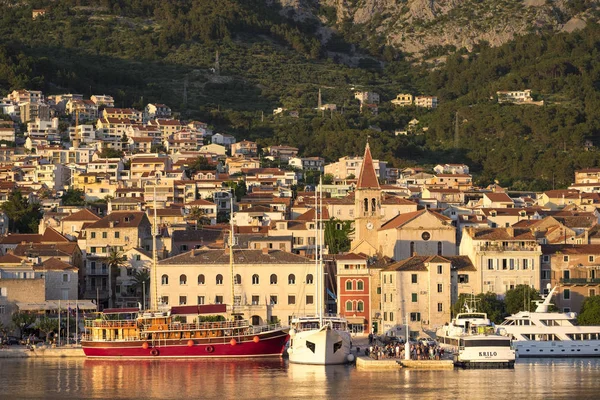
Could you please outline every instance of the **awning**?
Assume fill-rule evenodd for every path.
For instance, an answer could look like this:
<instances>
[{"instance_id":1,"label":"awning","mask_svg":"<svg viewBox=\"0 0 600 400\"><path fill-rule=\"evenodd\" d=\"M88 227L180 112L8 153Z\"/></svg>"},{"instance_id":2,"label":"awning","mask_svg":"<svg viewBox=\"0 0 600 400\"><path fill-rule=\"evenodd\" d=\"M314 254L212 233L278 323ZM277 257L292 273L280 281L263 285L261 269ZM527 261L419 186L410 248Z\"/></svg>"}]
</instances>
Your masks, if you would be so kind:
<instances>
[{"instance_id":1,"label":"awning","mask_svg":"<svg viewBox=\"0 0 600 400\"><path fill-rule=\"evenodd\" d=\"M353 324L364 324L366 323L366 319L363 317L346 317L348 323Z\"/></svg>"},{"instance_id":2,"label":"awning","mask_svg":"<svg viewBox=\"0 0 600 400\"><path fill-rule=\"evenodd\" d=\"M20 311L58 311L59 307L59 300L46 300L48 301L35 303L29 302L15 302ZM60 310L67 310L70 308L73 312L78 308L80 311L85 310L96 310L97 306L90 300L78 300L77 302L73 300L64 301L60 300Z\"/></svg>"}]
</instances>

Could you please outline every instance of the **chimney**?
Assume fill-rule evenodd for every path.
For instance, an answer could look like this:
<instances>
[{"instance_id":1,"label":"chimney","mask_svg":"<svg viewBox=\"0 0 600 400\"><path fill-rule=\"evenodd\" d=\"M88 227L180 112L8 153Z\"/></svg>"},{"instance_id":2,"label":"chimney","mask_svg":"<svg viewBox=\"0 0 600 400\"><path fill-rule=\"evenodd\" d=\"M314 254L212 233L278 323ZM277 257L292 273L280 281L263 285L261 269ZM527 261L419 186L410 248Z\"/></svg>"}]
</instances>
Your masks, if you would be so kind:
<instances>
[{"instance_id":1,"label":"chimney","mask_svg":"<svg viewBox=\"0 0 600 400\"><path fill-rule=\"evenodd\" d=\"M512 227L508 227L507 226L506 231L511 237L514 237L515 236L514 232L514 228Z\"/></svg>"},{"instance_id":2,"label":"chimney","mask_svg":"<svg viewBox=\"0 0 600 400\"><path fill-rule=\"evenodd\" d=\"M269 249L268 247L264 247L263 249L262 247L262 254L268 255L269 253Z\"/></svg>"}]
</instances>

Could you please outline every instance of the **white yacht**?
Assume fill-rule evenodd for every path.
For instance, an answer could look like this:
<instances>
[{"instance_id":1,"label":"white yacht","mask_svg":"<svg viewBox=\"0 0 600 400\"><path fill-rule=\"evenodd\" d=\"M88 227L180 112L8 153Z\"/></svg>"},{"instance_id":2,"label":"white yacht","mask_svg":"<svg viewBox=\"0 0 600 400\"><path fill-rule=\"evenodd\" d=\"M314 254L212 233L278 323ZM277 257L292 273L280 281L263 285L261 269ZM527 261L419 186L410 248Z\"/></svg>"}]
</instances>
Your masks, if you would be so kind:
<instances>
[{"instance_id":1,"label":"white yacht","mask_svg":"<svg viewBox=\"0 0 600 400\"><path fill-rule=\"evenodd\" d=\"M533 357L600 357L600 326L576 326L576 313L548 312L551 298L558 287L554 287L543 301L538 302L535 312L522 311L507 317L503 323L498 327L498 333L511 338L518 357L528 358Z\"/></svg>"},{"instance_id":2,"label":"white yacht","mask_svg":"<svg viewBox=\"0 0 600 400\"><path fill-rule=\"evenodd\" d=\"M448 350L453 351L455 366L466 368L513 368L516 357L509 338L497 334L495 326L488 318L486 313L473 312L467 307L467 312L458 314L450 323L443 326L438 330L436 335L439 345Z\"/></svg>"},{"instance_id":3,"label":"white yacht","mask_svg":"<svg viewBox=\"0 0 600 400\"><path fill-rule=\"evenodd\" d=\"M322 221L318 215L318 210L322 209L322 192L320 208L315 195L315 255L316 283L316 315L294 317L291 321L290 338L288 352L290 363L326 365L333 364L341 364L353 361L354 357L351 353L352 344L347 322L344 317L323 314L324 303L323 294L323 265L322 254L323 246Z\"/></svg>"},{"instance_id":4,"label":"white yacht","mask_svg":"<svg viewBox=\"0 0 600 400\"><path fill-rule=\"evenodd\" d=\"M290 344L288 350L289 359L291 363L310 364L326 365L335 364L342 364L353 361L353 357L350 353L351 347L351 337L347 327L347 322L345 318L334 316L324 316L321 318L317 316L306 316L292 319L289 333L290 337Z\"/></svg>"}]
</instances>

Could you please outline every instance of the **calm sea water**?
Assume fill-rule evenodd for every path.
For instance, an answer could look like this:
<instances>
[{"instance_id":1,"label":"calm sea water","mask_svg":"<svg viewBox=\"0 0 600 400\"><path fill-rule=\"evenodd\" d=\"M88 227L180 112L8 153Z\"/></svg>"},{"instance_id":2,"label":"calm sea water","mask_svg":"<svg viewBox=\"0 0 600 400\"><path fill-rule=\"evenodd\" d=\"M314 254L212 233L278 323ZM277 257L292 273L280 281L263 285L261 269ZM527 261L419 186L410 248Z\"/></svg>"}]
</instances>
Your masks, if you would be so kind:
<instances>
[{"instance_id":1,"label":"calm sea water","mask_svg":"<svg viewBox=\"0 0 600 400\"><path fill-rule=\"evenodd\" d=\"M429 371L406 370L382 372L378 371L360 371L351 366L318 367L289 364L285 360L253 361L99 361L79 359L0 359L0 399L178 399L187 398L210 399L339 399L363 398L372 399L410 398L427 399L484 399L488 398L505 399L512 395L515 399L532 398L564 398L577 399L600 398L600 359L519 361L513 370L463 370Z\"/></svg>"}]
</instances>

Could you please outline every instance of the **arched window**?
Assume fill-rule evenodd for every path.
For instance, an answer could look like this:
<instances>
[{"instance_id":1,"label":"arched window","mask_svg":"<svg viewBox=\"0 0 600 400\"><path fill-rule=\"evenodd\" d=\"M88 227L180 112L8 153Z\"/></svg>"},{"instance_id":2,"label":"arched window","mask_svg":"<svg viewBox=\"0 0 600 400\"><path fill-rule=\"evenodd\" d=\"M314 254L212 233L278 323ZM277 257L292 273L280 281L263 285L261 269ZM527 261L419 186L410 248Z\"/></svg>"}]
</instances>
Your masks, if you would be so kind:
<instances>
[{"instance_id":1,"label":"arched window","mask_svg":"<svg viewBox=\"0 0 600 400\"><path fill-rule=\"evenodd\" d=\"M313 284L313 275L311 274L307 274L306 279L306 284Z\"/></svg>"},{"instance_id":2,"label":"arched window","mask_svg":"<svg viewBox=\"0 0 600 400\"><path fill-rule=\"evenodd\" d=\"M357 311L362 312L364 311L364 302L362 301L358 301L357 306Z\"/></svg>"},{"instance_id":3,"label":"arched window","mask_svg":"<svg viewBox=\"0 0 600 400\"><path fill-rule=\"evenodd\" d=\"M187 276L185 274L181 274L183 275L180 275L180 280L179 278L180 284L181 285L186 285L187 283Z\"/></svg>"},{"instance_id":4,"label":"arched window","mask_svg":"<svg viewBox=\"0 0 600 400\"><path fill-rule=\"evenodd\" d=\"M223 283L223 276L220 274L219 273L216 277L216 284L218 285L222 285Z\"/></svg>"},{"instance_id":5,"label":"arched window","mask_svg":"<svg viewBox=\"0 0 600 400\"><path fill-rule=\"evenodd\" d=\"M347 301L346 304L346 311L353 311L353 306L351 301Z\"/></svg>"},{"instance_id":6,"label":"arched window","mask_svg":"<svg viewBox=\"0 0 600 400\"><path fill-rule=\"evenodd\" d=\"M203 274L199 274L201 275L198 275L198 280L197 278L198 284L199 285L204 285L205 283L205 276Z\"/></svg>"},{"instance_id":7,"label":"arched window","mask_svg":"<svg viewBox=\"0 0 600 400\"><path fill-rule=\"evenodd\" d=\"M358 280L357 283L357 290L361 290L360 291L364 290L364 282L362 280Z\"/></svg>"},{"instance_id":8,"label":"arched window","mask_svg":"<svg viewBox=\"0 0 600 400\"><path fill-rule=\"evenodd\" d=\"M252 284L254 285L258 285L259 283L259 275L255 274L252 277Z\"/></svg>"},{"instance_id":9,"label":"arched window","mask_svg":"<svg viewBox=\"0 0 600 400\"><path fill-rule=\"evenodd\" d=\"M294 274L290 274L288 277L288 284L290 285L294 285L295 283L295 276Z\"/></svg>"},{"instance_id":10,"label":"arched window","mask_svg":"<svg viewBox=\"0 0 600 400\"><path fill-rule=\"evenodd\" d=\"M275 274L271 274L270 279L270 284L273 285L277 284L277 275Z\"/></svg>"},{"instance_id":11,"label":"arched window","mask_svg":"<svg viewBox=\"0 0 600 400\"><path fill-rule=\"evenodd\" d=\"M236 274L235 276L234 283L240 285L241 283L241 276L240 274Z\"/></svg>"},{"instance_id":12,"label":"arched window","mask_svg":"<svg viewBox=\"0 0 600 400\"><path fill-rule=\"evenodd\" d=\"M166 275L162 275L161 281L162 285L168 285L169 278L168 275L164 274Z\"/></svg>"},{"instance_id":13,"label":"arched window","mask_svg":"<svg viewBox=\"0 0 600 400\"><path fill-rule=\"evenodd\" d=\"M410 242L410 253L409 253L411 257L415 255L415 244L414 242Z\"/></svg>"},{"instance_id":14,"label":"arched window","mask_svg":"<svg viewBox=\"0 0 600 400\"><path fill-rule=\"evenodd\" d=\"M365 215L368 211L369 207L369 203L367 198L365 198L364 201L364 205L363 210Z\"/></svg>"},{"instance_id":15,"label":"arched window","mask_svg":"<svg viewBox=\"0 0 600 400\"><path fill-rule=\"evenodd\" d=\"M376 205L377 203L375 198L372 198L371 203L371 209L372 213L375 213L376 211Z\"/></svg>"},{"instance_id":16,"label":"arched window","mask_svg":"<svg viewBox=\"0 0 600 400\"><path fill-rule=\"evenodd\" d=\"M442 255L442 243L441 241L437 243L437 253L438 255Z\"/></svg>"},{"instance_id":17,"label":"arched window","mask_svg":"<svg viewBox=\"0 0 600 400\"><path fill-rule=\"evenodd\" d=\"M351 291L352 289L352 281L348 280L347 282L346 280L346 290Z\"/></svg>"}]
</instances>

